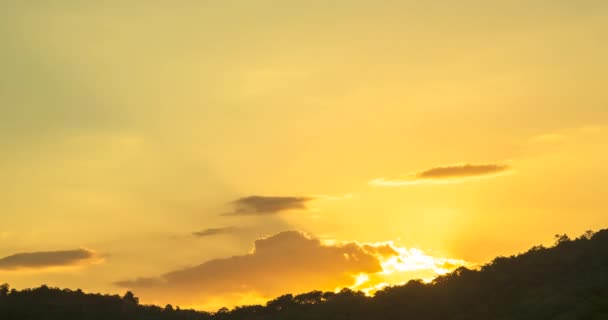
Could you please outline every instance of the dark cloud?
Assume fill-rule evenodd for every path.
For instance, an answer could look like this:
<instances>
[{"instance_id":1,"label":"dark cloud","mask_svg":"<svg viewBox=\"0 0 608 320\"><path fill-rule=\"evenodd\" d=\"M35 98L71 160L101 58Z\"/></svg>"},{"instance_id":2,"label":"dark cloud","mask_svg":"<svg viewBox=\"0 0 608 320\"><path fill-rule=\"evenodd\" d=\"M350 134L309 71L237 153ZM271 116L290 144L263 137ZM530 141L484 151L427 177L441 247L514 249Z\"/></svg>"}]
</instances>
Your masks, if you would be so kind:
<instances>
[{"instance_id":1,"label":"dark cloud","mask_svg":"<svg viewBox=\"0 0 608 320\"><path fill-rule=\"evenodd\" d=\"M433 168L420 172L416 177L420 179L443 179L467 177L485 176L502 172L508 170L510 166L498 164L466 164L462 165L458 165L438 167Z\"/></svg>"},{"instance_id":2,"label":"dark cloud","mask_svg":"<svg viewBox=\"0 0 608 320\"><path fill-rule=\"evenodd\" d=\"M192 235L199 237L216 236L214 235L228 234L233 233L238 230L238 228L231 226L227 227L213 228L210 228L192 233Z\"/></svg>"},{"instance_id":3,"label":"dark cloud","mask_svg":"<svg viewBox=\"0 0 608 320\"><path fill-rule=\"evenodd\" d=\"M95 260L96 256L94 252L86 249L74 249L76 250L38 252L20 253L14 254L0 259L0 270L40 269L55 267L60 267L75 266L89 263Z\"/></svg>"},{"instance_id":4,"label":"dark cloud","mask_svg":"<svg viewBox=\"0 0 608 320\"><path fill-rule=\"evenodd\" d=\"M211 260L196 266L167 273L157 278L143 278L117 282L118 286L135 290L148 301L169 301L183 305L196 303L203 304L210 299L228 295L248 293L270 297L294 291L303 292L316 289L327 290L353 285L357 274L380 272L382 268L378 253L390 254L390 248L374 248L353 243L333 245L324 245L317 239L296 231L287 231L254 241L254 249L249 254L220 259Z\"/></svg>"},{"instance_id":5,"label":"dark cloud","mask_svg":"<svg viewBox=\"0 0 608 320\"><path fill-rule=\"evenodd\" d=\"M249 196L247 197L240 198L230 203L234 206L234 210L223 214L224 215L271 215L290 210L307 210L306 203L314 199L310 197L286 197L264 196Z\"/></svg>"},{"instance_id":6,"label":"dark cloud","mask_svg":"<svg viewBox=\"0 0 608 320\"><path fill-rule=\"evenodd\" d=\"M510 166L502 164L462 164L460 165L455 165L435 167L416 173L402 179L387 179L381 178L370 181L370 184L378 186L397 186L412 185L424 183L444 183L461 181L466 179L486 177L503 173L510 170Z\"/></svg>"},{"instance_id":7,"label":"dark cloud","mask_svg":"<svg viewBox=\"0 0 608 320\"><path fill-rule=\"evenodd\" d=\"M395 256L399 254L395 249L394 247L388 244L377 245L365 244L364 243L363 247L367 252L374 253L379 255L383 257L386 257Z\"/></svg>"}]
</instances>

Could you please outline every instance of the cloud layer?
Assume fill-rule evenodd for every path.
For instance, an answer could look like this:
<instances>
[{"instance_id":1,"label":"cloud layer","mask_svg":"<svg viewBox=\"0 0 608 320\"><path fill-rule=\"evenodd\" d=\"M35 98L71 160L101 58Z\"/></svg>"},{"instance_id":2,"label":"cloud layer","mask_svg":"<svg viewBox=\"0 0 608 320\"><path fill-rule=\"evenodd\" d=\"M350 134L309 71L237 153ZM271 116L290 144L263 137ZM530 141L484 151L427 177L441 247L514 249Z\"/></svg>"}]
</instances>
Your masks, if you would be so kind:
<instances>
[{"instance_id":1,"label":"cloud layer","mask_svg":"<svg viewBox=\"0 0 608 320\"><path fill-rule=\"evenodd\" d=\"M231 203L235 209L222 215L268 215L277 214L285 211L294 210L307 210L306 203L314 199L310 197L287 197L265 196L258 196L254 195L237 199Z\"/></svg>"},{"instance_id":2,"label":"cloud layer","mask_svg":"<svg viewBox=\"0 0 608 320\"><path fill-rule=\"evenodd\" d=\"M207 308L213 299L225 298L221 304L239 304L239 297L247 296L247 300L250 304L253 297L258 297L260 302L282 294L304 292L315 290L333 290L337 288L350 287L367 290L385 281L395 281L404 277L408 279L437 275L437 264L445 264L444 260L439 261L418 252L414 253L394 246L390 243L362 244L351 242L331 245L323 244L320 240L296 231L286 231L254 241L253 250L248 254L207 261L199 265L170 272L157 277L136 279L116 282L118 286L135 290L146 302L169 303ZM370 275L363 281L361 275Z\"/></svg>"},{"instance_id":3,"label":"cloud layer","mask_svg":"<svg viewBox=\"0 0 608 320\"><path fill-rule=\"evenodd\" d=\"M461 182L469 179L487 177L507 172L511 169L508 165L500 164L460 164L458 165L452 165L435 167L421 171L400 179L390 179L380 178L370 181L370 184L376 186L402 186L428 183L435 184Z\"/></svg>"},{"instance_id":4,"label":"cloud layer","mask_svg":"<svg viewBox=\"0 0 608 320\"><path fill-rule=\"evenodd\" d=\"M94 262L97 258L95 253L93 251L85 249L74 249L76 250L54 251L20 253L14 254L0 259L0 270L5 270L9 271L26 269L33 270L62 267L70 267L82 265Z\"/></svg>"},{"instance_id":5,"label":"cloud layer","mask_svg":"<svg viewBox=\"0 0 608 320\"><path fill-rule=\"evenodd\" d=\"M288 287L303 291L325 288L333 288L353 282L352 274L381 271L381 264L374 254L354 243L334 246L325 246L318 240L295 231L285 231L269 237L255 240L253 251L249 254L222 259L211 260L197 266L167 273L160 277L118 282L119 286L136 289L140 293L167 294L172 297L177 294L191 297L195 301L210 295L253 291L269 297L289 291Z\"/></svg>"}]
</instances>

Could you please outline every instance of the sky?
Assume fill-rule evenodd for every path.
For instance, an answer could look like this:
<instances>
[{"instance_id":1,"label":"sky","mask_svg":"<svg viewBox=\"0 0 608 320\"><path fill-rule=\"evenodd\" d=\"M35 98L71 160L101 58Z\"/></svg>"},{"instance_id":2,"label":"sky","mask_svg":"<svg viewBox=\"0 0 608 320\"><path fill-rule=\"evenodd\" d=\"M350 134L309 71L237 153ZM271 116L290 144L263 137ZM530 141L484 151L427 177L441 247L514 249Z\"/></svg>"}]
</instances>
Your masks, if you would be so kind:
<instances>
[{"instance_id":1,"label":"sky","mask_svg":"<svg viewBox=\"0 0 608 320\"><path fill-rule=\"evenodd\" d=\"M474 267L501 255L517 254L537 244L552 245L555 233L576 235L608 227L605 197L608 186L608 59L608 2L599 0L429 1L266 1L8 1L0 3L0 281L18 288L46 285L115 294L133 290L143 303L171 304L207 310L262 302L285 293L351 288L372 294L379 288L417 278L427 280L461 266Z\"/></svg>"}]
</instances>

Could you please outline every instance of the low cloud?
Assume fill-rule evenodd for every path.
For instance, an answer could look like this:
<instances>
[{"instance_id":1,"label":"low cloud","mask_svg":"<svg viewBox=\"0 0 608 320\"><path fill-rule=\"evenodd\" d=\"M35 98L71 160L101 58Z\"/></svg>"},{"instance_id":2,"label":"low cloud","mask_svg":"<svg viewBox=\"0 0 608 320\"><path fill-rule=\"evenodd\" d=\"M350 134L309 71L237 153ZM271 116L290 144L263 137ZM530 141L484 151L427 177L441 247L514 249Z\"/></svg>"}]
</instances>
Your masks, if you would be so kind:
<instances>
[{"instance_id":1,"label":"low cloud","mask_svg":"<svg viewBox=\"0 0 608 320\"><path fill-rule=\"evenodd\" d=\"M222 214L226 216L237 215L272 215L291 210L306 210L307 208L306 203L315 199L311 197L287 197L265 196L250 196L246 197L240 198L230 203L234 207L233 211Z\"/></svg>"},{"instance_id":2,"label":"low cloud","mask_svg":"<svg viewBox=\"0 0 608 320\"><path fill-rule=\"evenodd\" d=\"M193 267L167 273L157 278L147 278L117 282L119 286L136 289L140 294L160 295L188 297L192 299L191 303L197 301L204 300L210 296L251 291L270 297L294 290L307 291L321 288L332 289L353 283L352 275L364 272L378 272L382 270L380 262L375 255L354 243L330 246L323 245L319 240L296 231L285 231L266 238L256 240L250 254L221 259L214 259Z\"/></svg>"},{"instance_id":3,"label":"low cloud","mask_svg":"<svg viewBox=\"0 0 608 320\"><path fill-rule=\"evenodd\" d=\"M87 249L74 249L76 250L54 251L49 251L18 253L0 259L0 271L31 270L40 270L52 268L56 268L80 266L92 263L99 260L95 252Z\"/></svg>"},{"instance_id":4,"label":"low cloud","mask_svg":"<svg viewBox=\"0 0 608 320\"><path fill-rule=\"evenodd\" d=\"M370 181L370 185L378 186L391 187L412 185L421 184L439 184L460 182L471 179L489 177L504 173L510 170L510 166L502 164L461 164L454 165L434 167L426 170L411 174L404 178L390 179L380 178Z\"/></svg>"},{"instance_id":5,"label":"low cloud","mask_svg":"<svg viewBox=\"0 0 608 320\"><path fill-rule=\"evenodd\" d=\"M286 231L268 237L256 240L250 253L221 259L213 259L198 265L166 273L158 277L148 277L116 282L118 286L134 290L146 303L170 303L207 309L224 305L234 305L256 301L261 302L282 294L305 292L316 290L333 290L346 287L364 290L371 290L377 285L384 282L394 283L415 278L433 277L447 260L440 260L424 255L419 251L410 251L395 246L391 243L361 244L354 242L331 244L324 244L320 240L297 231ZM448 260L457 265L463 265L456 260ZM368 278L362 280L362 274Z\"/></svg>"},{"instance_id":6,"label":"low cloud","mask_svg":"<svg viewBox=\"0 0 608 320\"><path fill-rule=\"evenodd\" d=\"M238 228L231 226L227 227L213 228L210 228L192 233L192 235L199 237L205 237L218 235L229 234L236 232Z\"/></svg>"}]
</instances>

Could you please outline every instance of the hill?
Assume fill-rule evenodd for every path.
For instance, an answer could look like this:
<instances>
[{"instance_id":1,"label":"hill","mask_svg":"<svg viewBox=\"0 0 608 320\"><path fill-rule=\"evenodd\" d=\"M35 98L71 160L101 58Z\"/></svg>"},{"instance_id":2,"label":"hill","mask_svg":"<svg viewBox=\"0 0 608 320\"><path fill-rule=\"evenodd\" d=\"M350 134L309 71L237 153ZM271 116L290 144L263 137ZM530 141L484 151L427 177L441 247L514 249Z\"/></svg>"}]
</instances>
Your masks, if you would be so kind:
<instances>
[{"instance_id":1,"label":"hill","mask_svg":"<svg viewBox=\"0 0 608 320\"><path fill-rule=\"evenodd\" d=\"M457 320L480 319L589 320L608 319L608 230L601 230L596 233L588 232L576 239L570 239L565 235L556 235L556 245L550 248L535 247L517 256L499 257L477 270L461 268L448 275L442 276L427 284L420 281L411 281L404 285L386 288L370 298L361 293L346 289L338 293L315 291L299 295L285 295L268 302L265 306L258 305L238 307L232 310L222 309L215 313L181 310L168 305L163 308L157 306L141 305L131 291L124 296L112 295L86 294L79 290L60 289L44 286L34 289L10 290L7 284L0 286L0 319L6 320L83 319L118 319L166 320L173 319L229 320L308 319L452 319Z\"/></svg>"}]
</instances>

